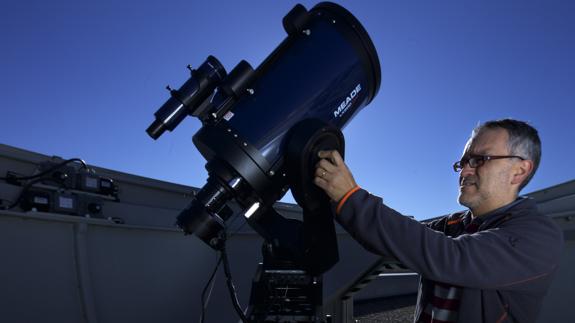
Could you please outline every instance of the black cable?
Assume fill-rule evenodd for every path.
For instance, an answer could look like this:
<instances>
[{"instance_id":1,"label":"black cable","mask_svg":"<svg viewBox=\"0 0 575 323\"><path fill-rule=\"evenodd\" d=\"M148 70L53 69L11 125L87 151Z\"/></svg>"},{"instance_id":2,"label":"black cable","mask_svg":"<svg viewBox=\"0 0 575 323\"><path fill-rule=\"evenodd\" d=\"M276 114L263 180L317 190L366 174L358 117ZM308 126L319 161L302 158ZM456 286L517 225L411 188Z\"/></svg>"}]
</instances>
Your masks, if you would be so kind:
<instances>
[{"instance_id":1,"label":"black cable","mask_svg":"<svg viewBox=\"0 0 575 323\"><path fill-rule=\"evenodd\" d=\"M226 237L225 239L226 232L224 232L224 236L222 244L223 245L221 251L221 256L223 260L225 276L226 276L226 281L228 289L234 308L239 316L243 323L249 323L249 321L241 308L233 283L226 250Z\"/></svg>"},{"instance_id":2,"label":"black cable","mask_svg":"<svg viewBox=\"0 0 575 323\"><path fill-rule=\"evenodd\" d=\"M214 269L209 279L202 292L201 299L201 303L202 307L201 310L200 323L204 323L205 315L205 310L207 306L207 304L211 295L211 291L213 288L213 283L210 288L210 292L208 296L208 299L206 300L205 294L208 288L208 287L214 278L220 265L222 261L222 257L220 256Z\"/></svg>"},{"instance_id":3,"label":"black cable","mask_svg":"<svg viewBox=\"0 0 575 323\"><path fill-rule=\"evenodd\" d=\"M82 164L82 168L87 169L87 165L84 160L83 160L79 158L72 158L55 165L47 170L37 174L29 176L21 177L0 177L0 180L8 181L9 180L16 180L18 181L34 179L45 175L50 173L51 172L72 162L76 162L76 161Z\"/></svg>"}]
</instances>

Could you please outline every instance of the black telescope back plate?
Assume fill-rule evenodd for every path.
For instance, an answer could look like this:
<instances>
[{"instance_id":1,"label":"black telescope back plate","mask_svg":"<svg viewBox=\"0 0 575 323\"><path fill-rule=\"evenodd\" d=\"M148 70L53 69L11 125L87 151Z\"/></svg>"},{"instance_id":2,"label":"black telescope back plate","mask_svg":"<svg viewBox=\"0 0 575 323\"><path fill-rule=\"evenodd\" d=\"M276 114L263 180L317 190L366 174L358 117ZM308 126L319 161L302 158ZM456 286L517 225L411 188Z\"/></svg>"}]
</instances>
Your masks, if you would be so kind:
<instances>
[{"instance_id":1,"label":"black telescope back plate","mask_svg":"<svg viewBox=\"0 0 575 323\"><path fill-rule=\"evenodd\" d=\"M316 165L319 161L318 152L321 150L337 150L344 157L344 137L340 130L318 119L307 119L295 125L290 132L289 139L286 148L286 171L289 185L295 200L302 208L313 212L319 209L324 202L329 200L326 194L313 183L314 174Z\"/></svg>"}]
</instances>

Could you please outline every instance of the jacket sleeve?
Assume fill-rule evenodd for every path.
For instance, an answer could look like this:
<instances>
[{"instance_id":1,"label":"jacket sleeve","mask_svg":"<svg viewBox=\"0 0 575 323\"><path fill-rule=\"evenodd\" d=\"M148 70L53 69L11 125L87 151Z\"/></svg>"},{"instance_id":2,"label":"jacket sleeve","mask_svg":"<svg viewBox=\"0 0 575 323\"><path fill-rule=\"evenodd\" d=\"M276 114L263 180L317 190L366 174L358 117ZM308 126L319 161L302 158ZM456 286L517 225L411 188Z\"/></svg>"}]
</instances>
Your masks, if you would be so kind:
<instances>
[{"instance_id":1,"label":"jacket sleeve","mask_svg":"<svg viewBox=\"0 0 575 323\"><path fill-rule=\"evenodd\" d=\"M520 290L527 287L532 288L538 279L545 286L549 275L554 272L559 261L563 242L562 233L552 220L544 216L518 216L507 221L499 227L472 234L452 238L434 230L419 222L403 215L383 204L380 198L374 196L363 190L359 190L350 197L336 217L337 221L361 244L369 251L379 254L393 255L405 265L428 279L471 288Z\"/></svg>"}]
</instances>

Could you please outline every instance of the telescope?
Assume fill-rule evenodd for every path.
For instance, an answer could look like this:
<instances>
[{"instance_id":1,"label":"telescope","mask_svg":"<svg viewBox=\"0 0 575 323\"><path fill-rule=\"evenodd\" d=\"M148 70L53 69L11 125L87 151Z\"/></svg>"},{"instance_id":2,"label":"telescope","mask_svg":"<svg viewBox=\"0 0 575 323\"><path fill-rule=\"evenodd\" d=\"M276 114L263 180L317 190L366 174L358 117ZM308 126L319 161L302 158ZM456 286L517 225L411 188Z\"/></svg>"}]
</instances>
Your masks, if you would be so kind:
<instances>
[{"instance_id":1,"label":"telescope","mask_svg":"<svg viewBox=\"0 0 575 323\"><path fill-rule=\"evenodd\" d=\"M197 117L203 125L193 137L193 142L206 161L207 181L177 218L177 225L187 234L194 234L216 251L224 248L226 221L234 215L242 214L252 227L280 252L271 253L276 258L293 260L314 276L329 270L338 260L337 244L328 196L312 183L319 150L338 150L344 157L344 139L341 131L363 107L369 104L378 92L381 77L379 60L374 46L368 34L357 19L343 7L330 2L321 2L308 11L299 3L283 19L283 26L288 35L267 58L254 70L249 63L243 60L228 73L215 56L210 56L196 69L190 68L191 77L178 89L169 88L170 97L155 114L155 120L146 131L155 140L167 131L172 131L188 116ZM303 222L285 219L271 208L289 189L303 212Z\"/></svg>"}]
</instances>

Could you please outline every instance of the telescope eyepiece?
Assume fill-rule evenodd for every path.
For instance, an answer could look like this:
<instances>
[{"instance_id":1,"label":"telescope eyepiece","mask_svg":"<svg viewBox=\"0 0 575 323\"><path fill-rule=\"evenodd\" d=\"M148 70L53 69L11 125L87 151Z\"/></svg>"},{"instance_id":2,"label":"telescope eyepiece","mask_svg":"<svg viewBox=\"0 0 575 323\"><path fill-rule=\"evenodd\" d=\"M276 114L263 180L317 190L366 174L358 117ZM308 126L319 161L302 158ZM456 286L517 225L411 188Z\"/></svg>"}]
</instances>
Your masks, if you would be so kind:
<instances>
[{"instance_id":1,"label":"telescope eyepiece","mask_svg":"<svg viewBox=\"0 0 575 323\"><path fill-rule=\"evenodd\" d=\"M176 223L186 234L195 234L206 243L216 249L218 245L212 240L222 235L224 228L224 223L233 213L226 203L230 200L232 193L229 188L218 180L211 177L206 184L195 196L189 205L178 215Z\"/></svg>"},{"instance_id":2,"label":"telescope eyepiece","mask_svg":"<svg viewBox=\"0 0 575 323\"><path fill-rule=\"evenodd\" d=\"M166 129L164 123L163 124L161 120L156 119L146 130L149 136L155 140L156 140L164 133Z\"/></svg>"}]
</instances>

